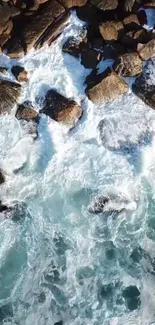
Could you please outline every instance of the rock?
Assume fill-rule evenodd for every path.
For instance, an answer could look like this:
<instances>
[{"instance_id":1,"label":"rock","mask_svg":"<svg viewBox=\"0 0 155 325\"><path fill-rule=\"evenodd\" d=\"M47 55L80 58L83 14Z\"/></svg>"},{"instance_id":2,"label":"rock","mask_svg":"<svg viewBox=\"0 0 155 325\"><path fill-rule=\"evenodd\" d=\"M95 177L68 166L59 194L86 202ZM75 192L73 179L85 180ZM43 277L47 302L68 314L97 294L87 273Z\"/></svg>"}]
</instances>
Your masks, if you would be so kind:
<instances>
[{"instance_id":1,"label":"rock","mask_svg":"<svg viewBox=\"0 0 155 325\"><path fill-rule=\"evenodd\" d=\"M132 285L127 287L123 290L122 295L125 300L126 300L127 308L131 311L136 310L140 305L140 292L136 286L132 286Z\"/></svg>"},{"instance_id":2,"label":"rock","mask_svg":"<svg viewBox=\"0 0 155 325\"><path fill-rule=\"evenodd\" d=\"M155 35L152 31L149 31L143 28L142 28L136 31L130 31L125 34L121 36L120 42L125 45L129 46L130 48L134 48L136 51L138 43L142 43L144 44L150 41Z\"/></svg>"},{"instance_id":3,"label":"rock","mask_svg":"<svg viewBox=\"0 0 155 325\"><path fill-rule=\"evenodd\" d=\"M80 53L81 53L81 49L80 44L81 42L75 38L71 36L71 37L68 38L68 39L63 45L62 51L65 53L67 53L75 57L79 57Z\"/></svg>"},{"instance_id":4,"label":"rock","mask_svg":"<svg viewBox=\"0 0 155 325\"><path fill-rule=\"evenodd\" d=\"M128 209L130 203L129 199L122 194L120 193L114 193L110 192L105 195L107 196L99 196L94 199L88 207L88 211L93 214L97 214L105 212L115 212L117 213L122 211L123 210Z\"/></svg>"},{"instance_id":5,"label":"rock","mask_svg":"<svg viewBox=\"0 0 155 325\"><path fill-rule=\"evenodd\" d=\"M91 213L96 214L102 213L104 210L105 204L109 202L109 198L108 197L100 196L102 197L97 197L93 203L88 207L88 211Z\"/></svg>"},{"instance_id":6,"label":"rock","mask_svg":"<svg viewBox=\"0 0 155 325\"><path fill-rule=\"evenodd\" d=\"M79 7L84 6L87 2L87 0L61 0L59 1L62 5L63 6L68 9L72 8L73 7Z\"/></svg>"},{"instance_id":7,"label":"rock","mask_svg":"<svg viewBox=\"0 0 155 325\"><path fill-rule=\"evenodd\" d=\"M149 78L149 77L145 71L136 79L136 80L132 87L133 92L146 104L152 108L155 109L155 84L151 83L151 81Z\"/></svg>"},{"instance_id":8,"label":"rock","mask_svg":"<svg viewBox=\"0 0 155 325\"><path fill-rule=\"evenodd\" d=\"M13 6L9 6L6 2L4 5L0 5L0 22L1 24L5 24L10 18L11 17L13 17L20 14L20 11L17 7Z\"/></svg>"},{"instance_id":9,"label":"rock","mask_svg":"<svg viewBox=\"0 0 155 325\"><path fill-rule=\"evenodd\" d=\"M131 12L133 8L136 1L137 0L125 0L124 7L125 11L126 11L129 12L127 11Z\"/></svg>"},{"instance_id":10,"label":"rock","mask_svg":"<svg viewBox=\"0 0 155 325\"><path fill-rule=\"evenodd\" d=\"M155 38L151 40L148 43L144 44L139 44L137 49L138 53L142 60L147 60L154 56L155 54Z\"/></svg>"},{"instance_id":11,"label":"rock","mask_svg":"<svg viewBox=\"0 0 155 325\"><path fill-rule=\"evenodd\" d=\"M88 97L93 103L98 104L105 103L113 100L117 98L124 93L128 91L128 86L125 81L120 78L114 71L112 71L108 68L104 73L97 76L98 80L96 79L93 84L88 85L87 90L86 88L86 93Z\"/></svg>"},{"instance_id":12,"label":"rock","mask_svg":"<svg viewBox=\"0 0 155 325\"><path fill-rule=\"evenodd\" d=\"M110 46L110 44L103 47L103 56L104 60L110 59L114 59L114 60L118 58L120 54L121 55L125 53L125 49L123 45L122 45L117 42L113 42Z\"/></svg>"},{"instance_id":13,"label":"rock","mask_svg":"<svg viewBox=\"0 0 155 325\"><path fill-rule=\"evenodd\" d=\"M55 0L51 1L47 1L44 6L31 17L30 22L28 19L28 21L22 32L23 43L25 44L24 52L27 52L32 49L35 45L35 44L50 25L64 13L65 13L65 11L64 7ZM19 57L23 55L23 48L19 39L15 37L15 39L12 39L12 43L10 45L8 49L8 56L13 57Z\"/></svg>"},{"instance_id":14,"label":"rock","mask_svg":"<svg viewBox=\"0 0 155 325\"><path fill-rule=\"evenodd\" d=\"M125 77L135 76L139 75L142 71L142 61L136 52L132 53L127 53L119 57L117 61L115 63L113 67L116 72L120 75L124 76Z\"/></svg>"},{"instance_id":15,"label":"rock","mask_svg":"<svg viewBox=\"0 0 155 325\"><path fill-rule=\"evenodd\" d=\"M45 114L54 120L69 127L69 128L73 128L79 119L82 115L82 110L81 108L74 100L65 98L65 97L53 89L52 89L47 92L45 99L45 103L43 108L40 112Z\"/></svg>"},{"instance_id":16,"label":"rock","mask_svg":"<svg viewBox=\"0 0 155 325\"><path fill-rule=\"evenodd\" d=\"M24 126L30 135L31 134L34 139L37 139L38 135L38 126L40 118L39 115L34 109L32 105L32 103L27 101L28 102L21 103L23 104L18 105L17 110L15 116L18 120L21 120L23 128ZM26 123L26 124L24 123L25 121Z\"/></svg>"},{"instance_id":17,"label":"rock","mask_svg":"<svg viewBox=\"0 0 155 325\"><path fill-rule=\"evenodd\" d=\"M17 83L12 82L5 80L0 80L0 99L1 97L0 106L0 114L9 113L15 104L16 104L21 92L21 86Z\"/></svg>"},{"instance_id":18,"label":"rock","mask_svg":"<svg viewBox=\"0 0 155 325\"><path fill-rule=\"evenodd\" d=\"M124 24L126 29L130 31L132 30L136 30L139 29L140 25L140 22L137 15L136 14L132 14L130 15L125 18L124 17L123 24Z\"/></svg>"},{"instance_id":19,"label":"rock","mask_svg":"<svg viewBox=\"0 0 155 325\"><path fill-rule=\"evenodd\" d=\"M101 24L99 27L100 32L102 36L105 41L115 41L119 39L121 34L124 29L124 27L121 21L108 21L106 22Z\"/></svg>"},{"instance_id":20,"label":"rock","mask_svg":"<svg viewBox=\"0 0 155 325\"><path fill-rule=\"evenodd\" d=\"M91 49L87 50L89 51L82 51L81 56L81 64L86 68L91 69L95 69L98 63L100 62L101 58L101 53L99 51Z\"/></svg>"},{"instance_id":21,"label":"rock","mask_svg":"<svg viewBox=\"0 0 155 325\"><path fill-rule=\"evenodd\" d=\"M63 325L63 321L61 320L55 323L53 324L56 325Z\"/></svg>"},{"instance_id":22,"label":"rock","mask_svg":"<svg viewBox=\"0 0 155 325\"><path fill-rule=\"evenodd\" d=\"M27 82L28 80L28 75L24 68L25 67L19 66L13 66L11 70L12 73L19 82Z\"/></svg>"},{"instance_id":23,"label":"rock","mask_svg":"<svg viewBox=\"0 0 155 325\"><path fill-rule=\"evenodd\" d=\"M0 184L3 184L5 182L5 178L1 169L0 170Z\"/></svg>"},{"instance_id":24,"label":"rock","mask_svg":"<svg viewBox=\"0 0 155 325\"><path fill-rule=\"evenodd\" d=\"M18 120L22 119L26 121L36 121L34 122L38 123L40 119L39 117L39 114L35 111L31 103L29 102L25 102L23 103L18 105L17 110L15 115Z\"/></svg>"},{"instance_id":25,"label":"rock","mask_svg":"<svg viewBox=\"0 0 155 325\"><path fill-rule=\"evenodd\" d=\"M143 6L143 7L148 8L155 8L155 4L154 0L147 0L149 1L144 1Z\"/></svg>"},{"instance_id":26,"label":"rock","mask_svg":"<svg viewBox=\"0 0 155 325\"><path fill-rule=\"evenodd\" d=\"M100 0L102 1L98 0L91 0L90 2L98 8L102 10L113 10L117 8L118 4L118 0Z\"/></svg>"},{"instance_id":27,"label":"rock","mask_svg":"<svg viewBox=\"0 0 155 325\"><path fill-rule=\"evenodd\" d=\"M6 74L8 69L5 67L0 67L0 73L4 74L5 75Z\"/></svg>"}]
</instances>

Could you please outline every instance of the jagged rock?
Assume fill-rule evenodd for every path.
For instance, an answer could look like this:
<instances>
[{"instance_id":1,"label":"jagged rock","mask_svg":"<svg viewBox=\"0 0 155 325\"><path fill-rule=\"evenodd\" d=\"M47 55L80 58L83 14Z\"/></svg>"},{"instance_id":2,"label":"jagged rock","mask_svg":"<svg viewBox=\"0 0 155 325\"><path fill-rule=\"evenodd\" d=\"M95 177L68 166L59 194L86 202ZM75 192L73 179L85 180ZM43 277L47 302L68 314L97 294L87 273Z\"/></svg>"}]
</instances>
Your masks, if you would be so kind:
<instances>
[{"instance_id":1,"label":"jagged rock","mask_svg":"<svg viewBox=\"0 0 155 325\"><path fill-rule=\"evenodd\" d=\"M140 25L140 22L137 15L136 14L132 14L130 15L125 18L124 17L123 24L126 26L124 27L130 31L133 30L135 30L139 29Z\"/></svg>"},{"instance_id":2,"label":"jagged rock","mask_svg":"<svg viewBox=\"0 0 155 325\"><path fill-rule=\"evenodd\" d=\"M151 40L148 43L144 44L138 44L137 50L139 55L140 56L142 60L147 60L154 56L155 54L155 38Z\"/></svg>"},{"instance_id":3,"label":"jagged rock","mask_svg":"<svg viewBox=\"0 0 155 325\"><path fill-rule=\"evenodd\" d=\"M40 118L38 112L35 111L33 107L31 102L28 101L23 103L19 105L18 104L17 110L15 116L18 120L21 120L23 128L24 127L26 127L27 130L28 128L28 133L32 135L34 139L37 139L38 135L38 126ZM27 123L25 124L24 121L29 123Z\"/></svg>"},{"instance_id":4,"label":"jagged rock","mask_svg":"<svg viewBox=\"0 0 155 325\"><path fill-rule=\"evenodd\" d=\"M60 2L65 8L69 9L73 7L79 7L84 6L87 2L87 0L60 0Z\"/></svg>"},{"instance_id":5,"label":"jagged rock","mask_svg":"<svg viewBox=\"0 0 155 325\"><path fill-rule=\"evenodd\" d=\"M36 43L48 27L65 12L65 8L56 1L54 0L52 1L47 1L43 7L38 11L36 13L26 25L23 29L22 35L23 41L25 45L24 51L28 51L34 47ZM23 48L21 43L20 40L15 38L16 39L12 39L12 44L9 46L8 51L8 56L13 57L19 57L23 55Z\"/></svg>"},{"instance_id":6,"label":"jagged rock","mask_svg":"<svg viewBox=\"0 0 155 325\"><path fill-rule=\"evenodd\" d=\"M6 74L8 69L5 67L0 67L0 73L4 74L5 75Z\"/></svg>"},{"instance_id":7,"label":"jagged rock","mask_svg":"<svg viewBox=\"0 0 155 325\"><path fill-rule=\"evenodd\" d=\"M120 75L125 76L123 77L135 76L139 75L142 71L142 61L139 56L136 52L132 53L127 53L119 57L117 61L115 63L113 67L116 72Z\"/></svg>"},{"instance_id":8,"label":"jagged rock","mask_svg":"<svg viewBox=\"0 0 155 325\"><path fill-rule=\"evenodd\" d=\"M102 36L105 41L115 41L119 39L120 35L124 29L123 23L120 21L108 21L106 22L101 24L99 27L100 32Z\"/></svg>"},{"instance_id":9,"label":"jagged rock","mask_svg":"<svg viewBox=\"0 0 155 325\"><path fill-rule=\"evenodd\" d=\"M98 8L102 10L113 10L117 8L118 4L118 0L91 0L90 2Z\"/></svg>"},{"instance_id":10,"label":"jagged rock","mask_svg":"<svg viewBox=\"0 0 155 325\"><path fill-rule=\"evenodd\" d=\"M0 99L1 97L0 104L0 114L9 113L15 104L16 104L21 92L21 86L17 83L12 82L5 80L0 80Z\"/></svg>"},{"instance_id":11,"label":"jagged rock","mask_svg":"<svg viewBox=\"0 0 155 325\"><path fill-rule=\"evenodd\" d=\"M88 86L86 90L86 93L88 97L93 103L98 104L105 103L113 100L117 98L121 95L128 91L128 86L125 81L120 78L114 71L112 71L108 68L105 72L97 76L94 81L90 84Z\"/></svg>"},{"instance_id":12,"label":"jagged rock","mask_svg":"<svg viewBox=\"0 0 155 325\"><path fill-rule=\"evenodd\" d=\"M149 1L144 1L143 6L146 8L155 8L155 1L153 0L147 0Z\"/></svg>"},{"instance_id":13,"label":"jagged rock","mask_svg":"<svg viewBox=\"0 0 155 325\"><path fill-rule=\"evenodd\" d=\"M5 178L1 169L0 170L0 184L3 184L5 182Z\"/></svg>"},{"instance_id":14,"label":"jagged rock","mask_svg":"<svg viewBox=\"0 0 155 325\"><path fill-rule=\"evenodd\" d=\"M43 108L40 112L45 114L54 120L69 127L69 128L73 128L81 116L82 114L82 110L81 108L74 100L65 98L65 97L53 89L52 89L47 92L45 99L45 103Z\"/></svg>"},{"instance_id":15,"label":"jagged rock","mask_svg":"<svg viewBox=\"0 0 155 325\"><path fill-rule=\"evenodd\" d=\"M132 87L133 92L146 104L152 108L155 109L155 85L149 78L149 77L145 71L136 79L136 80Z\"/></svg>"},{"instance_id":16,"label":"jagged rock","mask_svg":"<svg viewBox=\"0 0 155 325\"><path fill-rule=\"evenodd\" d=\"M11 70L12 73L19 82L27 82L28 80L27 70L26 72L24 68L25 67L19 66L13 66Z\"/></svg>"},{"instance_id":17,"label":"jagged rock","mask_svg":"<svg viewBox=\"0 0 155 325\"><path fill-rule=\"evenodd\" d=\"M98 51L91 49L87 50L89 51L83 51L81 54L81 64L86 68L91 69L95 69L98 63L100 62L101 58L101 53Z\"/></svg>"}]
</instances>

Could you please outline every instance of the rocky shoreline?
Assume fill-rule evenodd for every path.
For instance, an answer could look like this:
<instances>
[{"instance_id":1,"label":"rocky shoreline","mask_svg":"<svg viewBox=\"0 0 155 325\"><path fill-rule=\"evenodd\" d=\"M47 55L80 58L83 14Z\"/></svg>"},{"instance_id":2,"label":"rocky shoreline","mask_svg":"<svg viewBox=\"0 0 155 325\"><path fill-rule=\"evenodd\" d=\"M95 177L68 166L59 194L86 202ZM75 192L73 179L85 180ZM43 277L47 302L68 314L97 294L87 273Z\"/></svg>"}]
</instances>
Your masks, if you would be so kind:
<instances>
[{"instance_id":1,"label":"rocky shoreline","mask_svg":"<svg viewBox=\"0 0 155 325\"><path fill-rule=\"evenodd\" d=\"M2 52L12 59L19 59L34 49L42 48L45 44L50 46L60 36L63 29L68 23L68 19L72 9L76 9L77 17L86 23L79 39L75 37L70 37L62 46L62 52L68 54L77 58L86 69L93 69L87 77L84 84L86 96L95 104L100 105L114 100L128 91L129 87L128 82L125 78L136 77L132 85L132 91L136 95L145 103L155 110L155 85L149 83L146 71L147 63L155 54L155 29L148 29L147 24L147 17L145 9L155 9L155 4L153 0L70 0L33 0L29 1L15 0L5 0L0 2L0 15L1 19L0 28L0 47ZM0 93L1 97L0 108L0 114L9 114L14 106L17 106L15 116L20 122L22 126L28 125L28 131L34 140L38 138L38 126L41 114L44 114L61 124L65 125L68 129L72 129L82 116L82 107L72 98L66 98L59 93L55 89L50 89L45 96L44 102L38 113L30 102L20 103L19 99L22 91L22 85L28 81L29 77L23 66L17 64L12 67L11 71L15 78L15 82L7 80L3 77L7 71L7 66L0 67L1 78L0 83ZM99 63L111 59L113 63L103 72L99 73ZM5 178L0 170L0 184L5 183ZM4 211L2 202L0 202L1 211Z\"/></svg>"}]
</instances>

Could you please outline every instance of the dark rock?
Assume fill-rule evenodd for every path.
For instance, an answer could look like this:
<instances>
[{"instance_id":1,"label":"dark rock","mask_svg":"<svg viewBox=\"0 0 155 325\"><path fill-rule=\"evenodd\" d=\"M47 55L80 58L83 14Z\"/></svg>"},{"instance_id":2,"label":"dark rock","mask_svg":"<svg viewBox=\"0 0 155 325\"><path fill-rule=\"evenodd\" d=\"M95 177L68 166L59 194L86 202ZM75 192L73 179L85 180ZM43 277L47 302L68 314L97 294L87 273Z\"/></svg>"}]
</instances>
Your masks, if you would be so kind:
<instances>
[{"instance_id":1,"label":"dark rock","mask_svg":"<svg viewBox=\"0 0 155 325\"><path fill-rule=\"evenodd\" d=\"M127 287L123 290L122 295L125 300L126 300L127 308L131 311L136 310L140 305L140 292L136 286L131 286Z\"/></svg>"},{"instance_id":2,"label":"dark rock","mask_svg":"<svg viewBox=\"0 0 155 325\"><path fill-rule=\"evenodd\" d=\"M11 303L9 303L5 305L1 305L0 308L0 321L3 322L6 318L13 317L13 308Z\"/></svg>"},{"instance_id":3,"label":"dark rock","mask_svg":"<svg viewBox=\"0 0 155 325\"><path fill-rule=\"evenodd\" d=\"M108 21L106 22L101 24L99 27L100 32L102 36L105 41L115 41L119 39L124 29L123 23L120 21Z\"/></svg>"},{"instance_id":4,"label":"dark rock","mask_svg":"<svg viewBox=\"0 0 155 325\"><path fill-rule=\"evenodd\" d=\"M76 9L76 11L78 18L84 21L85 21L91 25L93 24L94 26L94 22L96 22L97 21L98 23L102 21L103 21L103 16L102 11L98 9L98 8L94 6L89 3L88 3L84 6Z\"/></svg>"},{"instance_id":5,"label":"dark rock","mask_svg":"<svg viewBox=\"0 0 155 325\"><path fill-rule=\"evenodd\" d=\"M18 83L14 83L6 80L0 80L0 99L1 97L0 106L0 114L9 113L15 104L16 104L21 92L21 87Z\"/></svg>"},{"instance_id":6,"label":"dark rock","mask_svg":"<svg viewBox=\"0 0 155 325\"><path fill-rule=\"evenodd\" d=\"M54 120L69 127L69 128L73 128L81 116L82 114L82 110L81 108L74 100L65 98L63 95L59 94L56 90L52 89L47 92L45 99L45 103L43 108L40 112L45 114Z\"/></svg>"},{"instance_id":7,"label":"dark rock","mask_svg":"<svg viewBox=\"0 0 155 325\"><path fill-rule=\"evenodd\" d=\"M151 82L148 77L149 77L145 71L136 79L136 80L132 87L133 92L146 104L152 108L155 109L155 84L151 83Z\"/></svg>"},{"instance_id":8,"label":"dark rock","mask_svg":"<svg viewBox=\"0 0 155 325\"><path fill-rule=\"evenodd\" d=\"M87 37L86 37L82 40L76 39L78 38L70 37L69 37L67 41L64 44L62 50L65 53L67 53L75 57L79 57L80 54L82 50L86 50L88 48L87 41Z\"/></svg>"},{"instance_id":9,"label":"dark rock","mask_svg":"<svg viewBox=\"0 0 155 325\"><path fill-rule=\"evenodd\" d=\"M24 68L25 67L19 66L13 66L11 70L12 73L19 82L26 82L28 81L28 77L27 73Z\"/></svg>"},{"instance_id":10,"label":"dark rock","mask_svg":"<svg viewBox=\"0 0 155 325\"><path fill-rule=\"evenodd\" d=\"M130 48L134 48L136 51L138 43L142 43L144 44L150 41L155 35L152 31L149 31L143 28L142 28L136 31L130 31L125 34L121 36L120 42L125 45L129 46Z\"/></svg>"},{"instance_id":11,"label":"dark rock","mask_svg":"<svg viewBox=\"0 0 155 325\"><path fill-rule=\"evenodd\" d=\"M0 184L3 184L5 182L5 178L1 169L0 170Z\"/></svg>"},{"instance_id":12,"label":"dark rock","mask_svg":"<svg viewBox=\"0 0 155 325\"><path fill-rule=\"evenodd\" d=\"M103 56L104 60L110 59L114 59L114 60L118 58L120 54L121 55L125 53L125 47L119 43L118 42L114 42L110 45L109 43L109 45L105 45L103 48Z\"/></svg>"},{"instance_id":13,"label":"dark rock","mask_svg":"<svg viewBox=\"0 0 155 325\"><path fill-rule=\"evenodd\" d=\"M117 8L118 4L118 0L92 0L90 1L91 3L92 4L101 10L113 10Z\"/></svg>"},{"instance_id":14,"label":"dark rock","mask_svg":"<svg viewBox=\"0 0 155 325\"><path fill-rule=\"evenodd\" d=\"M115 72L108 68L104 73L97 76L96 80L94 80L94 83L89 84L86 90L86 93L88 97L93 103L98 104L105 103L113 100L117 98L124 93L128 91L128 86L124 80L120 79L120 78Z\"/></svg>"},{"instance_id":15,"label":"dark rock","mask_svg":"<svg viewBox=\"0 0 155 325\"><path fill-rule=\"evenodd\" d=\"M102 285L101 290L100 288L100 293L102 297L102 298L107 300L113 296L114 287L113 283L110 283L106 285Z\"/></svg>"},{"instance_id":16,"label":"dark rock","mask_svg":"<svg viewBox=\"0 0 155 325\"><path fill-rule=\"evenodd\" d=\"M94 201L90 206L88 209L89 212L94 214L98 214L103 212L104 210L105 204L109 202L109 198L108 197L100 196L102 197L97 197Z\"/></svg>"},{"instance_id":17,"label":"dark rock","mask_svg":"<svg viewBox=\"0 0 155 325\"><path fill-rule=\"evenodd\" d=\"M124 18L123 23L124 24L126 29L130 31L132 30L136 30L140 28L140 22L137 15L136 14L132 14Z\"/></svg>"},{"instance_id":18,"label":"dark rock","mask_svg":"<svg viewBox=\"0 0 155 325\"><path fill-rule=\"evenodd\" d=\"M4 204L3 205L0 199L0 213L6 212L10 212L11 210L11 208L7 206Z\"/></svg>"},{"instance_id":19,"label":"dark rock","mask_svg":"<svg viewBox=\"0 0 155 325\"><path fill-rule=\"evenodd\" d=\"M99 51L91 49L87 50L89 51L83 51L81 54L81 64L86 68L91 69L95 69L98 63L100 62L101 58L101 53Z\"/></svg>"},{"instance_id":20,"label":"dark rock","mask_svg":"<svg viewBox=\"0 0 155 325\"><path fill-rule=\"evenodd\" d=\"M135 76L139 75L142 71L142 61L136 52L132 53L127 53L119 57L117 61L115 63L113 67L116 72L120 75L125 76L123 77Z\"/></svg>"},{"instance_id":21,"label":"dark rock","mask_svg":"<svg viewBox=\"0 0 155 325\"><path fill-rule=\"evenodd\" d=\"M139 44L138 48L137 49L138 53L142 60L147 60L154 56L155 54L155 38L151 40L148 43L144 44Z\"/></svg>"},{"instance_id":22,"label":"dark rock","mask_svg":"<svg viewBox=\"0 0 155 325\"><path fill-rule=\"evenodd\" d=\"M55 323L53 324L56 325L63 325L63 321L61 320Z\"/></svg>"},{"instance_id":23,"label":"dark rock","mask_svg":"<svg viewBox=\"0 0 155 325\"><path fill-rule=\"evenodd\" d=\"M143 6L146 8L155 8L155 1L153 0L146 0L143 2Z\"/></svg>"}]
</instances>

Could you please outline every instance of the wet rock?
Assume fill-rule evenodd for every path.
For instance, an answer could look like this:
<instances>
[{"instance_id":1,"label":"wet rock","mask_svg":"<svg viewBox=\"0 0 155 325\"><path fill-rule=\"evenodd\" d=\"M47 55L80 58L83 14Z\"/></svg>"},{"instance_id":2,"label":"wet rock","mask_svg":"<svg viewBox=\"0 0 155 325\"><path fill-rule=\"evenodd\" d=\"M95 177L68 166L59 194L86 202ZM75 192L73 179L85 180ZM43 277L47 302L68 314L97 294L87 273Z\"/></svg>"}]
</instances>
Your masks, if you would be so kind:
<instances>
[{"instance_id":1,"label":"wet rock","mask_svg":"<svg viewBox=\"0 0 155 325\"><path fill-rule=\"evenodd\" d=\"M13 6L9 6L6 2L4 5L0 5L0 23L3 24L7 22L10 18L11 17L13 17L20 14L20 10L17 7Z\"/></svg>"},{"instance_id":2,"label":"wet rock","mask_svg":"<svg viewBox=\"0 0 155 325\"><path fill-rule=\"evenodd\" d=\"M63 325L63 321L61 320L55 323L53 324L56 325Z\"/></svg>"},{"instance_id":3,"label":"wet rock","mask_svg":"<svg viewBox=\"0 0 155 325\"><path fill-rule=\"evenodd\" d=\"M47 1L43 7L38 11L36 11L36 13L27 23L25 27L23 28L22 35L24 47L24 52L27 52L32 49L35 45L35 44L39 39L48 27L65 12L65 10L63 6L56 1L54 0L51 2L52 1ZM8 49L8 55L11 57L19 57L23 55L23 47L21 43L20 39L16 38L12 39L12 43L10 45Z\"/></svg>"},{"instance_id":4,"label":"wet rock","mask_svg":"<svg viewBox=\"0 0 155 325\"><path fill-rule=\"evenodd\" d=\"M17 80L17 81L22 82L27 82L28 80L28 76L27 71L25 71L24 67L20 66L13 66L11 70L12 74L14 75Z\"/></svg>"},{"instance_id":5,"label":"wet rock","mask_svg":"<svg viewBox=\"0 0 155 325\"><path fill-rule=\"evenodd\" d=\"M90 2L98 8L102 10L113 10L117 8L118 4L118 0L101 0L103 1L97 0L91 0Z\"/></svg>"},{"instance_id":6,"label":"wet rock","mask_svg":"<svg viewBox=\"0 0 155 325\"><path fill-rule=\"evenodd\" d=\"M154 56L155 54L155 39L153 39L148 42L149 43L143 44L139 44L137 49L138 53L142 60L147 60Z\"/></svg>"},{"instance_id":7,"label":"wet rock","mask_svg":"<svg viewBox=\"0 0 155 325\"><path fill-rule=\"evenodd\" d=\"M102 36L105 41L115 41L119 39L120 37L120 35L124 29L123 23L120 21L108 21L106 22L101 24L99 27L100 32Z\"/></svg>"},{"instance_id":8,"label":"wet rock","mask_svg":"<svg viewBox=\"0 0 155 325\"><path fill-rule=\"evenodd\" d=\"M148 77L149 77L145 71L136 79L136 80L132 87L133 92L146 104L152 108L155 109L155 84L154 84L150 81Z\"/></svg>"},{"instance_id":9,"label":"wet rock","mask_svg":"<svg viewBox=\"0 0 155 325\"><path fill-rule=\"evenodd\" d=\"M97 197L93 203L88 207L88 211L91 213L95 214L102 213L104 210L105 204L109 202L109 198L108 197L100 196L102 197Z\"/></svg>"},{"instance_id":10,"label":"wet rock","mask_svg":"<svg viewBox=\"0 0 155 325\"><path fill-rule=\"evenodd\" d=\"M2 203L1 199L0 202L0 213L9 213L11 210L11 208Z\"/></svg>"},{"instance_id":11,"label":"wet rock","mask_svg":"<svg viewBox=\"0 0 155 325\"><path fill-rule=\"evenodd\" d=\"M125 76L123 77L135 76L139 75L142 71L142 61L137 53L136 52L134 53L128 53L121 56L118 59L115 63L113 67L116 72L120 75Z\"/></svg>"},{"instance_id":12,"label":"wet rock","mask_svg":"<svg viewBox=\"0 0 155 325\"><path fill-rule=\"evenodd\" d=\"M136 31L130 31L125 34L121 36L120 42L124 44L125 45L129 46L130 48L134 48L136 51L138 43L142 43L144 44L150 41L155 35L152 31L149 31L143 28L142 28Z\"/></svg>"},{"instance_id":13,"label":"wet rock","mask_svg":"<svg viewBox=\"0 0 155 325\"><path fill-rule=\"evenodd\" d=\"M103 56L104 60L109 59L114 59L114 60L118 58L120 54L121 55L125 53L125 47L117 42L113 42L112 45L105 45L103 48Z\"/></svg>"},{"instance_id":14,"label":"wet rock","mask_svg":"<svg viewBox=\"0 0 155 325\"><path fill-rule=\"evenodd\" d=\"M86 46L87 40L85 37L82 41L77 39L78 38L70 37L68 39L63 45L62 51L65 53L67 53L75 57L79 57L80 54L83 49L86 49L87 45Z\"/></svg>"},{"instance_id":15,"label":"wet rock","mask_svg":"<svg viewBox=\"0 0 155 325\"><path fill-rule=\"evenodd\" d=\"M0 73L4 74L5 75L6 74L8 69L5 67L0 67Z\"/></svg>"},{"instance_id":16,"label":"wet rock","mask_svg":"<svg viewBox=\"0 0 155 325\"><path fill-rule=\"evenodd\" d=\"M121 95L128 91L128 86L125 81L120 78L115 72L108 68L104 73L97 76L96 80L94 80L94 83L89 84L86 90L86 93L88 97L93 103L98 104L105 103L113 100L117 98Z\"/></svg>"},{"instance_id":17,"label":"wet rock","mask_svg":"<svg viewBox=\"0 0 155 325\"><path fill-rule=\"evenodd\" d=\"M123 298L126 300L127 308L131 311L136 310L140 305L140 292L136 286L132 286L132 285L130 286L125 288L122 293Z\"/></svg>"},{"instance_id":18,"label":"wet rock","mask_svg":"<svg viewBox=\"0 0 155 325\"><path fill-rule=\"evenodd\" d=\"M0 80L0 99L1 97L0 106L0 114L9 113L13 107L17 102L19 98L21 91L21 86L17 83L12 82L5 80Z\"/></svg>"},{"instance_id":19,"label":"wet rock","mask_svg":"<svg viewBox=\"0 0 155 325\"><path fill-rule=\"evenodd\" d=\"M29 134L31 134L34 139L37 139L38 135L38 126L40 118L39 115L34 109L31 103L32 102L25 102L19 105L18 106L17 110L15 115L18 120L21 120L23 128L24 127L26 127L26 130L27 128ZM27 123L24 123L25 122Z\"/></svg>"},{"instance_id":20,"label":"wet rock","mask_svg":"<svg viewBox=\"0 0 155 325\"><path fill-rule=\"evenodd\" d=\"M95 69L98 63L100 62L101 58L101 53L98 51L91 49L87 50L89 51L83 51L81 54L81 64L86 68L91 69Z\"/></svg>"},{"instance_id":21,"label":"wet rock","mask_svg":"<svg viewBox=\"0 0 155 325\"><path fill-rule=\"evenodd\" d=\"M5 178L1 169L0 170L0 184L3 184L5 182Z\"/></svg>"},{"instance_id":22,"label":"wet rock","mask_svg":"<svg viewBox=\"0 0 155 325\"><path fill-rule=\"evenodd\" d=\"M45 114L54 120L60 123L69 127L69 128L73 128L81 116L82 114L82 110L80 106L73 100L72 99L68 99L62 95L57 92L56 90L52 89L47 92L45 99L45 103L43 108L40 112Z\"/></svg>"}]
</instances>

